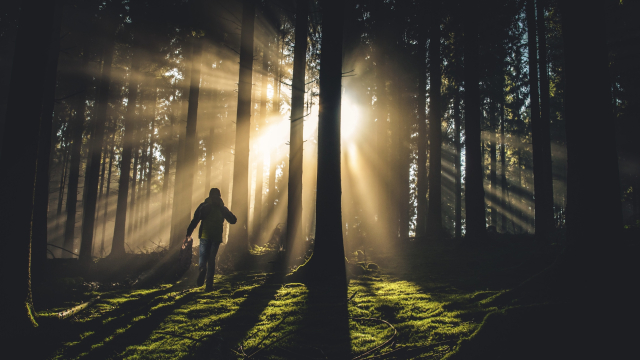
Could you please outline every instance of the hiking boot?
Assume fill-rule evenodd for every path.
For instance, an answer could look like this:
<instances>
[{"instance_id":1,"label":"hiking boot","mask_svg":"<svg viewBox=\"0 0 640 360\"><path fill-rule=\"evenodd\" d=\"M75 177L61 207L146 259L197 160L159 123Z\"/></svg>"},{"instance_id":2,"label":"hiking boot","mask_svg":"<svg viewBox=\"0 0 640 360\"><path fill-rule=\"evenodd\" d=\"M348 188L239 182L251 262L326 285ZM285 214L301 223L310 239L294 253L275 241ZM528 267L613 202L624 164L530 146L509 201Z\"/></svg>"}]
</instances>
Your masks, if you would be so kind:
<instances>
[{"instance_id":1,"label":"hiking boot","mask_svg":"<svg viewBox=\"0 0 640 360\"><path fill-rule=\"evenodd\" d=\"M205 278L206 274L206 267L200 269L196 284L197 284L198 287L202 286L204 283Z\"/></svg>"},{"instance_id":2,"label":"hiking boot","mask_svg":"<svg viewBox=\"0 0 640 360\"><path fill-rule=\"evenodd\" d=\"M208 281L205 287L205 292L209 292L213 291L213 283L211 282L210 284Z\"/></svg>"}]
</instances>

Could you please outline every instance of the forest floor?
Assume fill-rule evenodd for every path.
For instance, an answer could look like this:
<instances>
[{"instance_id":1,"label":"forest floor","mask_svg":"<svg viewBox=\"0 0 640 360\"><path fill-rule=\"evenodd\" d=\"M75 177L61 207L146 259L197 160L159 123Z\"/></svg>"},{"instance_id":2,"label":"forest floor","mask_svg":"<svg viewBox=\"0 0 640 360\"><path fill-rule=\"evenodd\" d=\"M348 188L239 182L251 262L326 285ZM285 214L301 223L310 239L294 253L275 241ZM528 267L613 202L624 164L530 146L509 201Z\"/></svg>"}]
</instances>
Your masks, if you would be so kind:
<instances>
[{"instance_id":1,"label":"forest floor","mask_svg":"<svg viewBox=\"0 0 640 360\"><path fill-rule=\"evenodd\" d=\"M90 282L69 272L48 287L48 293L39 295L38 321L39 343L36 351L40 358L67 359L85 358L90 359L180 359L203 358L228 359L332 359L438 359L452 355L462 339L468 339L478 330L486 315L517 306L516 301L506 304L494 301L497 297L549 266L560 251L560 246L554 246L543 255L530 236L501 236L481 245L470 245L459 240L408 242L395 246L393 253L367 249L367 261L357 263L354 258L349 267L351 273L346 298L329 300L326 294L300 283L285 283L267 269L216 275L212 293L194 285L198 267L194 266L177 282L153 285L147 288L118 284ZM64 318L59 314L80 305L87 305L84 309ZM267 264L269 253L255 256Z\"/></svg>"}]
</instances>

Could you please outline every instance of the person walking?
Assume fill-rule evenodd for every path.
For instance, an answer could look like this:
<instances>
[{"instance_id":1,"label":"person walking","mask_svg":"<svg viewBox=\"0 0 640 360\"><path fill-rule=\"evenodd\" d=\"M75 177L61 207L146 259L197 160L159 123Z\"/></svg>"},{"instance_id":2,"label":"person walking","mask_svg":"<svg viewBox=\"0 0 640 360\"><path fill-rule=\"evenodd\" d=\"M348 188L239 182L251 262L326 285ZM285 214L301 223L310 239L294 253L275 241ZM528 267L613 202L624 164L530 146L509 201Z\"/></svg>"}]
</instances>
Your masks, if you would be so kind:
<instances>
[{"instance_id":1,"label":"person walking","mask_svg":"<svg viewBox=\"0 0 640 360\"><path fill-rule=\"evenodd\" d=\"M215 271L215 260L219 247L222 242L223 226L225 220L234 225L237 221L236 216L225 206L221 197L221 191L217 188L211 188L208 197L196 209L192 220L188 227L185 242L189 240L192 234L199 222L202 222L200 226L198 235L200 239L199 254L199 274L197 280L197 286L202 286L206 282L205 291L211 291L213 287L213 279Z\"/></svg>"}]
</instances>

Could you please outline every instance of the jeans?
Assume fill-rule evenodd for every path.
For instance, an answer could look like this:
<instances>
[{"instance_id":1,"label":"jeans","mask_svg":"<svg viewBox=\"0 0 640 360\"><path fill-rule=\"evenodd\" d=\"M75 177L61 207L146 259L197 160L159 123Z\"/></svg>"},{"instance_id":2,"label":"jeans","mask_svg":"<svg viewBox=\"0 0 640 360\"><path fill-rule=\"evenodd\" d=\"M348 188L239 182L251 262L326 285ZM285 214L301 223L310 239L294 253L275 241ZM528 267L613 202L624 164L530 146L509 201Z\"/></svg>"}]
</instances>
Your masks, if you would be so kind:
<instances>
[{"instance_id":1,"label":"jeans","mask_svg":"<svg viewBox=\"0 0 640 360\"><path fill-rule=\"evenodd\" d=\"M218 250L221 242L201 238L199 248L200 246L199 255L199 263L200 271L206 271L206 280L207 284L212 284L215 271L215 261Z\"/></svg>"}]
</instances>

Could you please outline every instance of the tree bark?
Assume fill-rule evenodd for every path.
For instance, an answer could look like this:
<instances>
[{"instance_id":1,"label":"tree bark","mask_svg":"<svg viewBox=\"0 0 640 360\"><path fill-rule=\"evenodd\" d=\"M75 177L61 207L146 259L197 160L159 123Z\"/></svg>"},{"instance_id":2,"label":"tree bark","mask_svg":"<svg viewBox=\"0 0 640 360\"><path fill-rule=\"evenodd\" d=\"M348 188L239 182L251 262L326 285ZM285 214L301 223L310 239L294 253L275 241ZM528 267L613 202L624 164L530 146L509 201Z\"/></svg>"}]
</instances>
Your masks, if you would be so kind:
<instances>
[{"instance_id":1,"label":"tree bark","mask_svg":"<svg viewBox=\"0 0 640 360\"><path fill-rule=\"evenodd\" d=\"M307 39L308 27L307 23L308 13L308 5L307 0L297 0L296 6L295 42L292 87L290 129L290 145L288 191L288 203L286 239L284 243L284 251L289 254L293 248L293 244L296 239L300 239L302 212L303 143L304 103Z\"/></svg>"},{"instance_id":2,"label":"tree bark","mask_svg":"<svg viewBox=\"0 0 640 360\"><path fill-rule=\"evenodd\" d=\"M462 201L462 191L461 154L461 126L460 103L460 91L458 85L456 88L454 98L454 117L455 137L454 141L455 153L455 208L454 212L455 222L455 230L454 234L456 238L461 238L462 234L462 213L461 209Z\"/></svg>"},{"instance_id":3,"label":"tree bark","mask_svg":"<svg viewBox=\"0 0 640 360\"><path fill-rule=\"evenodd\" d=\"M496 108L494 99L490 99L489 110L490 125L489 130L489 146L490 168L490 197L491 201L490 218L490 225L497 226L497 218L498 214L497 209L497 161L496 124Z\"/></svg>"},{"instance_id":4,"label":"tree bark","mask_svg":"<svg viewBox=\"0 0 640 360\"><path fill-rule=\"evenodd\" d=\"M316 228L314 252L309 264L315 276L341 287L346 285L346 271L342 229L341 196L340 122L341 110L342 50L344 15L342 4L336 0L326 0L321 3L322 7L322 47L331 46L331 51L322 51L320 61L322 65L320 76L318 136L318 171L316 213Z\"/></svg>"},{"instance_id":5,"label":"tree bark","mask_svg":"<svg viewBox=\"0 0 640 360\"><path fill-rule=\"evenodd\" d=\"M122 145L123 146L120 164L120 174L118 186L118 195L113 238L110 256L118 257L125 254L125 234L127 215L127 203L129 192L129 188L131 181L130 175L131 167L132 154L134 146L134 134L137 120L136 111L136 107L138 95L138 88L140 84L140 78L138 73L141 61L139 54L134 45L132 55L127 100L127 108L124 120L124 131Z\"/></svg>"},{"instance_id":6,"label":"tree bark","mask_svg":"<svg viewBox=\"0 0 640 360\"><path fill-rule=\"evenodd\" d=\"M610 280L605 269L615 264L622 240L619 234L622 228L622 217L618 163L615 138L615 130L611 100L611 88L608 70L608 59L603 15L604 11L603 1L588 7L577 1L565 0L560 2L561 9L565 60L565 102L567 157L567 255L581 265L580 270L593 269L592 273L604 283ZM587 119L597 122L601 126L584 126ZM593 176L594 164L598 165L598 176ZM584 281L593 284L594 277L585 277ZM593 139L598 139L598 146L594 146ZM603 239L607 239L607 246L602 245ZM593 263L604 263L594 268Z\"/></svg>"},{"instance_id":7,"label":"tree bark","mask_svg":"<svg viewBox=\"0 0 640 360\"><path fill-rule=\"evenodd\" d=\"M428 178L427 177L427 149L428 141L426 117L426 106L427 100L426 96L427 72L427 31L426 27L420 30L418 45L418 67L419 71L418 76L418 93L417 97L418 101L418 136L417 177L417 217L415 235L417 239L426 236L427 206Z\"/></svg>"},{"instance_id":8,"label":"tree bark","mask_svg":"<svg viewBox=\"0 0 640 360\"><path fill-rule=\"evenodd\" d=\"M526 0L526 10L528 33L529 72L530 86L531 116L533 159L535 207L535 228L536 238L540 241L546 241L553 226L553 193L550 170L551 166L550 150L545 150L550 147L550 132L548 123L545 125L541 119L540 114L540 104L538 88L538 68L537 63L535 7L534 0ZM549 158L545 157L549 154Z\"/></svg>"},{"instance_id":9,"label":"tree bark","mask_svg":"<svg viewBox=\"0 0 640 360\"><path fill-rule=\"evenodd\" d=\"M86 106L86 92L88 89L88 67L90 50L89 43L90 39L85 34L81 68L79 72L79 87L75 109L75 113L72 117L70 128L72 145L71 143L69 173L66 208L67 217L65 227L63 248L73 252L75 237L78 187L84 126ZM62 252L61 256L64 258L70 258L71 254L67 252Z\"/></svg>"},{"instance_id":10,"label":"tree bark","mask_svg":"<svg viewBox=\"0 0 640 360\"><path fill-rule=\"evenodd\" d=\"M264 155L259 148L258 158L255 195L254 206L254 243L259 245L263 243L262 240L263 199L264 167ZM262 79L261 90L260 115L259 129L263 136L267 117L267 95L268 85L269 63L269 50L266 45L263 49Z\"/></svg>"},{"instance_id":11,"label":"tree bark","mask_svg":"<svg viewBox=\"0 0 640 360\"><path fill-rule=\"evenodd\" d=\"M466 238L479 239L484 238L486 231L486 221L484 209L484 197L481 140L481 122L479 84L479 71L478 66L479 52L477 4L473 0L468 0L465 7L464 30L464 73L465 95L465 117L466 151L465 155L466 171L465 194L466 216Z\"/></svg>"},{"instance_id":12,"label":"tree bark","mask_svg":"<svg viewBox=\"0 0 640 360\"><path fill-rule=\"evenodd\" d=\"M42 283L45 272L45 264L47 256L47 234L50 181L50 166L53 124L53 118L58 59L60 44L60 34L63 3L57 2L55 9L53 30L51 36L45 79L40 128L38 136L38 151L36 181L36 187L34 196L32 248L31 261L32 283Z\"/></svg>"},{"instance_id":13,"label":"tree bark","mask_svg":"<svg viewBox=\"0 0 640 360\"><path fill-rule=\"evenodd\" d=\"M427 235L434 238L439 238L443 235L442 224L442 190L441 186L442 174L442 140L441 119L442 115L441 106L441 89L442 81L440 47L440 18L438 14L438 0L432 1L431 12L430 45L429 44L430 70L430 131L429 135L430 139L429 178L429 210L427 218Z\"/></svg>"},{"instance_id":14,"label":"tree bark","mask_svg":"<svg viewBox=\"0 0 640 360\"><path fill-rule=\"evenodd\" d=\"M238 217L238 222L230 229L229 238L229 250L238 256L237 260L241 260L248 252L248 213L249 201L248 197L249 189L249 156L251 104L254 36L255 0L243 0L241 40L237 114L233 181L232 212Z\"/></svg>"},{"instance_id":15,"label":"tree bark","mask_svg":"<svg viewBox=\"0 0 640 360\"><path fill-rule=\"evenodd\" d=\"M0 177L0 204L10 204L12 210L6 212L0 219L4 234L13 244L11 251L4 251L2 257L2 284L9 290L4 293L0 318L2 322L1 335L5 343L15 345L25 343L30 331L35 323L31 289L30 261L32 240L32 223L38 147L38 134L40 127L45 75L52 30L55 1L23 1L21 4L12 71L7 102L0 166L11 173ZM37 98L36 105L32 100Z\"/></svg>"},{"instance_id":16,"label":"tree bark","mask_svg":"<svg viewBox=\"0 0 640 360\"><path fill-rule=\"evenodd\" d=\"M115 43L114 38L116 30L111 27L107 27L103 53L103 68L98 89L98 94L95 117L91 134L91 140L88 164L86 172L87 181L86 198L83 198L83 218L81 243L79 257L79 261L84 264L89 264L92 260L93 232L97 202L97 194L99 178L100 160L104 139L104 131L107 115L111 74L111 65L114 53Z\"/></svg>"}]
</instances>

